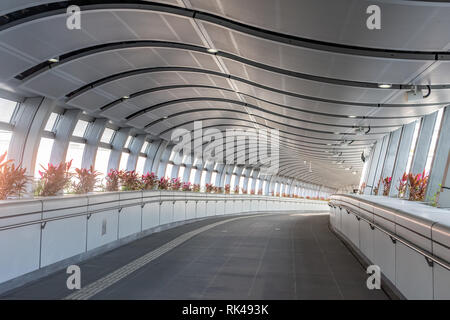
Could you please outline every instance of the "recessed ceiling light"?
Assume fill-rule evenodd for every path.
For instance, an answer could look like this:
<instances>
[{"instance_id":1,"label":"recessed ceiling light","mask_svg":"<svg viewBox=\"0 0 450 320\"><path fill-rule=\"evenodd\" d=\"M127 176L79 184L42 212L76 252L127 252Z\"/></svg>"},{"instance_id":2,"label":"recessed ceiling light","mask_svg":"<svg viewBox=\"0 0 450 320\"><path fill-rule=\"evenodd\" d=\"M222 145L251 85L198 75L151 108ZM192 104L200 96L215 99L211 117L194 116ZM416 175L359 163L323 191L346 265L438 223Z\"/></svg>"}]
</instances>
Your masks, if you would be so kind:
<instances>
[{"instance_id":1,"label":"recessed ceiling light","mask_svg":"<svg viewBox=\"0 0 450 320\"><path fill-rule=\"evenodd\" d=\"M210 53L216 53L219 51L217 49L213 48L209 48L206 50Z\"/></svg>"},{"instance_id":2,"label":"recessed ceiling light","mask_svg":"<svg viewBox=\"0 0 450 320\"><path fill-rule=\"evenodd\" d=\"M131 97L127 95L122 97L124 98L122 99L129 99Z\"/></svg>"},{"instance_id":3,"label":"recessed ceiling light","mask_svg":"<svg viewBox=\"0 0 450 320\"><path fill-rule=\"evenodd\" d=\"M378 87L383 89L387 89L392 87L392 85L390 84L378 84Z\"/></svg>"},{"instance_id":4,"label":"recessed ceiling light","mask_svg":"<svg viewBox=\"0 0 450 320\"><path fill-rule=\"evenodd\" d=\"M163 119L167 119L168 117L169 116L164 116Z\"/></svg>"},{"instance_id":5,"label":"recessed ceiling light","mask_svg":"<svg viewBox=\"0 0 450 320\"><path fill-rule=\"evenodd\" d=\"M352 174L355 175L358 173L355 171L353 171Z\"/></svg>"},{"instance_id":6,"label":"recessed ceiling light","mask_svg":"<svg viewBox=\"0 0 450 320\"><path fill-rule=\"evenodd\" d=\"M59 62L59 58L52 58L48 60L48 61L52 63L56 63Z\"/></svg>"},{"instance_id":7,"label":"recessed ceiling light","mask_svg":"<svg viewBox=\"0 0 450 320\"><path fill-rule=\"evenodd\" d=\"M357 117L353 115L349 115L348 118L355 118Z\"/></svg>"},{"instance_id":8,"label":"recessed ceiling light","mask_svg":"<svg viewBox=\"0 0 450 320\"><path fill-rule=\"evenodd\" d=\"M341 133L339 132L335 132L333 133L339 135Z\"/></svg>"}]
</instances>

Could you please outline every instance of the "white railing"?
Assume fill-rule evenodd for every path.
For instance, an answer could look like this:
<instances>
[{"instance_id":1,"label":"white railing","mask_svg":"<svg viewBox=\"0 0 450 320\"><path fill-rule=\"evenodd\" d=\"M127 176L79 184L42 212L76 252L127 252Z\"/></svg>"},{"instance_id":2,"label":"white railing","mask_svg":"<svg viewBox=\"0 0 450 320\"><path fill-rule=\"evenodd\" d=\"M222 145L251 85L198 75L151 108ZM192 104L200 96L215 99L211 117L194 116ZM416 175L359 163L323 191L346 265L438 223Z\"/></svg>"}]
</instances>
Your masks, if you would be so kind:
<instances>
[{"instance_id":1,"label":"white railing","mask_svg":"<svg viewBox=\"0 0 450 320\"><path fill-rule=\"evenodd\" d=\"M270 211L290 211L295 210L328 211L329 207L326 201L251 195L233 195L167 191L140 191L136 192L115 192L84 195L42 198L38 199L0 201L0 292L22 284L26 281L35 279L50 271L59 269L68 264L82 260L154 232L169 228L186 222L218 216Z\"/></svg>"},{"instance_id":2,"label":"white railing","mask_svg":"<svg viewBox=\"0 0 450 320\"><path fill-rule=\"evenodd\" d=\"M336 195L331 197L330 206L330 224L356 250L371 264L379 266L389 285L399 292L407 299L450 299L450 211L431 207L408 201L383 197Z\"/></svg>"}]
</instances>

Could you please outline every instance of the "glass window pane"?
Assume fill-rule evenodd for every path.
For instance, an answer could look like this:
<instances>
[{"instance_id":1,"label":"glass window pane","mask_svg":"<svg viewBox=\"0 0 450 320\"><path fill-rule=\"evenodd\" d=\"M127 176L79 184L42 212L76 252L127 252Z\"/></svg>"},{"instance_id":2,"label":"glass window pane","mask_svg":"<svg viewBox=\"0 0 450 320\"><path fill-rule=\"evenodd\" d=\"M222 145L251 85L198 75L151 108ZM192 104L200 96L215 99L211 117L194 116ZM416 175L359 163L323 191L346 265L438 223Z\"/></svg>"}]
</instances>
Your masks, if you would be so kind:
<instances>
[{"instance_id":1,"label":"glass window pane","mask_svg":"<svg viewBox=\"0 0 450 320\"><path fill-rule=\"evenodd\" d=\"M129 148L130 145L133 138L132 136L128 136L128 137L124 146L124 148Z\"/></svg>"},{"instance_id":2,"label":"glass window pane","mask_svg":"<svg viewBox=\"0 0 450 320\"><path fill-rule=\"evenodd\" d=\"M87 121L79 120L76 125L72 135L75 136L80 137L84 137L85 132L88 125L88 123Z\"/></svg>"},{"instance_id":3,"label":"glass window pane","mask_svg":"<svg viewBox=\"0 0 450 320\"><path fill-rule=\"evenodd\" d=\"M107 170L107 168L111 151L110 149L100 148L98 148L96 156L95 165L95 170L99 172L102 175L98 177L100 178L98 179L102 179L106 176Z\"/></svg>"},{"instance_id":4,"label":"glass window pane","mask_svg":"<svg viewBox=\"0 0 450 320\"><path fill-rule=\"evenodd\" d=\"M201 174L200 186L202 191L204 191L206 183L206 177L207 171L205 170L203 170Z\"/></svg>"},{"instance_id":5,"label":"glass window pane","mask_svg":"<svg viewBox=\"0 0 450 320\"><path fill-rule=\"evenodd\" d=\"M41 165L46 168L48 168L47 167L49 163L54 139L42 138L41 138L40 142L36 159L35 171L34 176L36 177L40 177L39 172L42 168Z\"/></svg>"},{"instance_id":6,"label":"glass window pane","mask_svg":"<svg viewBox=\"0 0 450 320\"><path fill-rule=\"evenodd\" d=\"M239 180L239 193L241 194L243 193L242 190L244 187L244 181L245 177L243 176L241 176Z\"/></svg>"},{"instance_id":7,"label":"glass window pane","mask_svg":"<svg viewBox=\"0 0 450 320\"><path fill-rule=\"evenodd\" d=\"M234 174L231 175L230 184L230 191L233 192L235 187L235 185L236 175Z\"/></svg>"},{"instance_id":8,"label":"glass window pane","mask_svg":"<svg viewBox=\"0 0 450 320\"><path fill-rule=\"evenodd\" d=\"M193 168L192 168L190 173L189 182L192 184L194 184L195 176L197 170Z\"/></svg>"},{"instance_id":9,"label":"glass window pane","mask_svg":"<svg viewBox=\"0 0 450 320\"><path fill-rule=\"evenodd\" d=\"M50 115L44 130L47 131L53 131L54 126L59 115L56 113L51 113L51 115Z\"/></svg>"},{"instance_id":10,"label":"glass window pane","mask_svg":"<svg viewBox=\"0 0 450 320\"><path fill-rule=\"evenodd\" d=\"M149 142L145 141L142 147L140 152L143 153L145 153L149 144Z\"/></svg>"},{"instance_id":11,"label":"glass window pane","mask_svg":"<svg viewBox=\"0 0 450 320\"><path fill-rule=\"evenodd\" d=\"M425 172L429 174L430 171L434 156L440 129L444 108L443 108L438 111L438 115L435 124L434 128L431 142L429 150L425 167Z\"/></svg>"},{"instance_id":12,"label":"glass window pane","mask_svg":"<svg viewBox=\"0 0 450 320\"><path fill-rule=\"evenodd\" d=\"M81 168L82 160L85 144L70 142L69 145L66 157L66 162L72 160L72 164L71 169L77 168Z\"/></svg>"},{"instance_id":13,"label":"glass window pane","mask_svg":"<svg viewBox=\"0 0 450 320\"><path fill-rule=\"evenodd\" d=\"M183 181L184 177L185 166L184 168L184 166L180 166L179 169L178 174L178 178Z\"/></svg>"},{"instance_id":14,"label":"glass window pane","mask_svg":"<svg viewBox=\"0 0 450 320\"><path fill-rule=\"evenodd\" d=\"M408 173L409 173L411 166L415 150L417 142L419 131L421 123L421 120L417 120L419 121L416 121L415 127L411 144L405 172Z\"/></svg>"},{"instance_id":15,"label":"glass window pane","mask_svg":"<svg viewBox=\"0 0 450 320\"><path fill-rule=\"evenodd\" d=\"M145 163L147 158L145 157L141 157L141 155L138 159L136 167L136 171L139 175L143 175L144 173L144 169Z\"/></svg>"},{"instance_id":16,"label":"glass window pane","mask_svg":"<svg viewBox=\"0 0 450 320\"><path fill-rule=\"evenodd\" d=\"M216 181L217 176L217 172L212 172L211 179L211 183L212 185L217 186Z\"/></svg>"},{"instance_id":17,"label":"glass window pane","mask_svg":"<svg viewBox=\"0 0 450 320\"><path fill-rule=\"evenodd\" d=\"M260 185L260 181L261 180L257 179L255 185L255 194L259 194L258 193Z\"/></svg>"},{"instance_id":18,"label":"glass window pane","mask_svg":"<svg viewBox=\"0 0 450 320\"><path fill-rule=\"evenodd\" d=\"M10 122L15 109L17 105L17 102L12 101L0 98L0 111L1 109L0 116L0 122L4 122L8 123Z\"/></svg>"},{"instance_id":19,"label":"glass window pane","mask_svg":"<svg viewBox=\"0 0 450 320\"><path fill-rule=\"evenodd\" d=\"M109 128L105 128L105 129L101 138L101 142L106 143L111 143L112 138L115 132L115 131Z\"/></svg>"},{"instance_id":20,"label":"glass window pane","mask_svg":"<svg viewBox=\"0 0 450 320\"><path fill-rule=\"evenodd\" d=\"M165 178L171 178L171 176L173 165L170 163L168 163L166 167L165 174Z\"/></svg>"},{"instance_id":21,"label":"glass window pane","mask_svg":"<svg viewBox=\"0 0 450 320\"><path fill-rule=\"evenodd\" d=\"M2 155L6 152L8 151L9 146L12 135L12 132L8 131L0 130L0 155Z\"/></svg>"},{"instance_id":22,"label":"glass window pane","mask_svg":"<svg viewBox=\"0 0 450 320\"><path fill-rule=\"evenodd\" d=\"M127 170L127 165L129 154L125 152L123 152L121 156L119 167L119 170Z\"/></svg>"}]
</instances>

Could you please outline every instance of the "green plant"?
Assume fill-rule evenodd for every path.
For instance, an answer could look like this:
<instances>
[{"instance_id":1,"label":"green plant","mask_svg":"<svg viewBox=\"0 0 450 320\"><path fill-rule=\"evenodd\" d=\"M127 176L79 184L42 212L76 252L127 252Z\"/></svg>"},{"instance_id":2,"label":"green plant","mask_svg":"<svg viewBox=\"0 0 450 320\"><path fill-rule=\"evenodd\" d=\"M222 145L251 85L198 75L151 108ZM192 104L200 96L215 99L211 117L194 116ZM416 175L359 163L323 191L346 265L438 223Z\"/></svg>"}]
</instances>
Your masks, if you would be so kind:
<instances>
[{"instance_id":1,"label":"green plant","mask_svg":"<svg viewBox=\"0 0 450 320\"><path fill-rule=\"evenodd\" d=\"M89 192L93 192L95 187L99 180L98 177L101 174L97 171L93 169L95 168L91 165L89 169L81 168L83 169L76 168L74 177L77 179L77 182L72 182L72 186L74 193L79 194L85 194Z\"/></svg>"},{"instance_id":2,"label":"green plant","mask_svg":"<svg viewBox=\"0 0 450 320\"><path fill-rule=\"evenodd\" d=\"M119 176L120 174L118 170L111 169L110 171L105 178L106 182L106 186L105 187L106 191L110 191L110 192L119 190Z\"/></svg>"},{"instance_id":3,"label":"green plant","mask_svg":"<svg viewBox=\"0 0 450 320\"><path fill-rule=\"evenodd\" d=\"M141 190L142 188L142 184L139 178L137 173L133 170L134 171L119 171L119 180L121 187L122 191L132 191Z\"/></svg>"},{"instance_id":4,"label":"green plant","mask_svg":"<svg viewBox=\"0 0 450 320\"><path fill-rule=\"evenodd\" d=\"M39 171L40 179L37 186L36 191L37 196L55 196L69 186L71 181L72 173L70 173L70 169L72 162L72 160L68 162L63 162L56 166L52 164L48 164L47 169L41 165L42 171Z\"/></svg>"},{"instance_id":5,"label":"green plant","mask_svg":"<svg viewBox=\"0 0 450 320\"><path fill-rule=\"evenodd\" d=\"M142 176L142 186L144 190L152 190L158 187L158 182L159 182L158 178L154 172L150 173L148 173Z\"/></svg>"},{"instance_id":6,"label":"green plant","mask_svg":"<svg viewBox=\"0 0 450 320\"><path fill-rule=\"evenodd\" d=\"M373 189L374 195L378 195L380 184L382 179L380 177L380 180L378 182L377 187L376 187Z\"/></svg>"},{"instance_id":7,"label":"green plant","mask_svg":"<svg viewBox=\"0 0 450 320\"><path fill-rule=\"evenodd\" d=\"M11 196L19 196L26 192L26 185L30 180L30 178L26 176L26 169L20 166L16 167L12 160L6 160L6 152L0 156L0 200L4 200Z\"/></svg>"},{"instance_id":8,"label":"green plant","mask_svg":"<svg viewBox=\"0 0 450 320\"><path fill-rule=\"evenodd\" d=\"M438 198L440 193L442 189L442 186L443 185L439 184L439 188L437 190L433 195L432 197L429 197L429 201L431 206L436 207L438 206Z\"/></svg>"}]
</instances>

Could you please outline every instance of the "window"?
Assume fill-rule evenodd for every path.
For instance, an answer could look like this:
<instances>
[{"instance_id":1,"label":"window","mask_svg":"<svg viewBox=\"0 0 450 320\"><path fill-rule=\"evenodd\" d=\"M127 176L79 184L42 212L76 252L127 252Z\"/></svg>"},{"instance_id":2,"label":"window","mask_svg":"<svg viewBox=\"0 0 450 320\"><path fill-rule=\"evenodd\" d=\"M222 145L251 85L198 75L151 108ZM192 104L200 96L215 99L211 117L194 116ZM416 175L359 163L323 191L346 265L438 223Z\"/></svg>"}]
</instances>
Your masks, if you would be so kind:
<instances>
[{"instance_id":1,"label":"window","mask_svg":"<svg viewBox=\"0 0 450 320\"><path fill-rule=\"evenodd\" d=\"M262 188L263 192L264 196L266 193L266 187L267 181L265 180L264 179Z\"/></svg>"},{"instance_id":2,"label":"window","mask_svg":"<svg viewBox=\"0 0 450 320\"><path fill-rule=\"evenodd\" d=\"M66 157L66 162L72 160L72 164L71 169L77 168L81 168L82 161L85 144L80 143L70 142L69 145Z\"/></svg>"},{"instance_id":3,"label":"window","mask_svg":"<svg viewBox=\"0 0 450 320\"><path fill-rule=\"evenodd\" d=\"M244 181L245 177L243 176L241 176L239 180L239 193L242 194L242 190L244 187Z\"/></svg>"},{"instance_id":4,"label":"window","mask_svg":"<svg viewBox=\"0 0 450 320\"><path fill-rule=\"evenodd\" d=\"M195 179L196 171L198 171L194 168L192 168L190 173L189 180L190 183L193 184L195 183Z\"/></svg>"},{"instance_id":5,"label":"window","mask_svg":"<svg viewBox=\"0 0 450 320\"><path fill-rule=\"evenodd\" d=\"M127 170L127 164L129 156L130 155L126 152L123 152L121 156L120 162L119 165L119 170Z\"/></svg>"},{"instance_id":6,"label":"window","mask_svg":"<svg viewBox=\"0 0 450 320\"><path fill-rule=\"evenodd\" d=\"M434 156L437 143L443 115L443 112L445 108L443 108L438 111L438 113L434 128L431 142L429 150L425 167L425 172L429 173L430 171Z\"/></svg>"},{"instance_id":7,"label":"window","mask_svg":"<svg viewBox=\"0 0 450 320\"><path fill-rule=\"evenodd\" d=\"M99 172L101 174L99 177L100 180L104 178L106 176L109 159L111 151L110 149L100 148L98 148L96 156L95 165L95 170Z\"/></svg>"},{"instance_id":8,"label":"window","mask_svg":"<svg viewBox=\"0 0 450 320\"><path fill-rule=\"evenodd\" d=\"M109 128L105 128L105 129L103 133L100 141L104 143L110 144L115 133L115 131Z\"/></svg>"},{"instance_id":9,"label":"window","mask_svg":"<svg viewBox=\"0 0 450 320\"><path fill-rule=\"evenodd\" d=\"M44 129L45 131L49 131L53 132L55 125L59 115L56 113L51 113Z\"/></svg>"},{"instance_id":10,"label":"window","mask_svg":"<svg viewBox=\"0 0 450 320\"><path fill-rule=\"evenodd\" d=\"M211 184L215 186L218 184L216 184L217 172L213 171L211 177Z\"/></svg>"},{"instance_id":11,"label":"window","mask_svg":"<svg viewBox=\"0 0 450 320\"><path fill-rule=\"evenodd\" d=\"M232 174L231 176L230 183L230 187L231 191L233 191L235 186L235 184L236 174Z\"/></svg>"},{"instance_id":12,"label":"window","mask_svg":"<svg viewBox=\"0 0 450 320\"><path fill-rule=\"evenodd\" d=\"M421 123L421 119L417 121L416 122L415 127L409 153L408 157L407 164L405 172L408 174L410 171L414 154L417 142L419 131Z\"/></svg>"},{"instance_id":13,"label":"window","mask_svg":"<svg viewBox=\"0 0 450 320\"><path fill-rule=\"evenodd\" d=\"M129 148L132 140L133 138L132 136L128 136L128 137L124 146L124 148Z\"/></svg>"},{"instance_id":14,"label":"window","mask_svg":"<svg viewBox=\"0 0 450 320\"><path fill-rule=\"evenodd\" d=\"M41 165L46 168L50 161L50 158L54 140L53 139L45 138L41 138L36 159L35 170L34 176L36 177L40 177L39 172L42 168L41 169Z\"/></svg>"},{"instance_id":15,"label":"window","mask_svg":"<svg viewBox=\"0 0 450 320\"><path fill-rule=\"evenodd\" d=\"M172 171L173 167L173 164L169 163L168 163L166 167L165 174L165 178L169 178L170 180Z\"/></svg>"},{"instance_id":16,"label":"window","mask_svg":"<svg viewBox=\"0 0 450 320\"><path fill-rule=\"evenodd\" d=\"M6 152L8 151L9 146L12 135L12 132L3 130L0 130L0 155L2 155Z\"/></svg>"},{"instance_id":17,"label":"window","mask_svg":"<svg viewBox=\"0 0 450 320\"><path fill-rule=\"evenodd\" d=\"M12 101L0 98L0 111L1 109L0 116L0 122L10 123L13 114L17 105L17 102Z\"/></svg>"},{"instance_id":18,"label":"window","mask_svg":"<svg viewBox=\"0 0 450 320\"><path fill-rule=\"evenodd\" d=\"M185 168L184 166L180 166L179 169L178 174L178 178L183 181L184 180L184 176Z\"/></svg>"},{"instance_id":19,"label":"window","mask_svg":"<svg viewBox=\"0 0 450 320\"><path fill-rule=\"evenodd\" d=\"M145 163L147 158L145 157L140 156L138 159L136 167L136 172L141 175L145 174L144 173L144 169Z\"/></svg>"},{"instance_id":20,"label":"window","mask_svg":"<svg viewBox=\"0 0 450 320\"><path fill-rule=\"evenodd\" d=\"M260 187L260 179L257 179L255 185L255 192L257 195Z\"/></svg>"},{"instance_id":21,"label":"window","mask_svg":"<svg viewBox=\"0 0 450 320\"><path fill-rule=\"evenodd\" d=\"M147 141L145 141L142 147L140 152L142 153L146 153L147 149L148 145L149 147L149 142Z\"/></svg>"},{"instance_id":22,"label":"window","mask_svg":"<svg viewBox=\"0 0 450 320\"><path fill-rule=\"evenodd\" d=\"M253 182L253 178L249 178L248 181L248 185L247 189L250 193L251 190L255 191L256 190L252 189Z\"/></svg>"},{"instance_id":23,"label":"window","mask_svg":"<svg viewBox=\"0 0 450 320\"><path fill-rule=\"evenodd\" d=\"M72 135L78 137L84 137L85 132L88 125L88 122L83 120L78 120L78 121L75 127Z\"/></svg>"},{"instance_id":24,"label":"window","mask_svg":"<svg viewBox=\"0 0 450 320\"><path fill-rule=\"evenodd\" d=\"M200 182L200 186L202 191L206 190L205 189L206 181L207 170L202 170L202 172Z\"/></svg>"}]
</instances>

